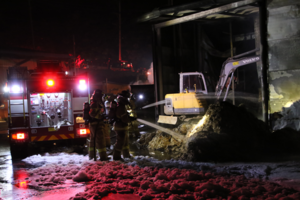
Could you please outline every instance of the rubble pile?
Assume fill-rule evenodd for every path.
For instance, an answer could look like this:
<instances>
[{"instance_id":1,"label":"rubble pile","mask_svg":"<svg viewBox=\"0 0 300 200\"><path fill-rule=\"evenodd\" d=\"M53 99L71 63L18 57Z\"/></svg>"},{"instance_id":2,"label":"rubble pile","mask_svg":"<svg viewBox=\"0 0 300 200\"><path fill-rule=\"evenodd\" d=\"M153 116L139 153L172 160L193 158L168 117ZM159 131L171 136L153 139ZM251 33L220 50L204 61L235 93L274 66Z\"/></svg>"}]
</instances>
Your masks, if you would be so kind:
<instances>
[{"instance_id":1,"label":"rubble pile","mask_svg":"<svg viewBox=\"0 0 300 200\"><path fill-rule=\"evenodd\" d=\"M294 154L295 155L299 154L300 152L300 147L299 143L300 139L300 132L288 127L285 127L285 128L274 131L271 135L269 139L270 147L270 151L272 151L272 153L278 155L289 154L290 156Z\"/></svg>"},{"instance_id":2,"label":"rubble pile","mask_svg":"<svg viewBox=\"0 0 300 200\"><path fill-rule=\"evenodd\" d=\"M175 139L171 136L167 134L160 132L158 132L152 139L148 144L148 149L153 150L162 150L166 152L173 152L180 151L180 148L182 144L182 142L180 142Z\"/></svg>"},{"instance_id":3,"label":"rubble pile","mask_svg":"<svg viewBox=\"0 0 300 200\"><path fill-rule=\"evenodd\" d=\"M138 166L132 166L117 162L97 162L90 164L81 170L80 173L86 173L85 177L90 177L90 183L86 188L85 192L78 193L75 197L70 198L70 200L77 200L100 199L106 196L110 193L131 194L135 194L140 196L142 200L153 199L164 199L175 200L191 199L195 200L214 199L300 199L300 192L290 188L286 188L278 184L267 181L263 181L259 178L247 179L244 175L220 174L193 170L189 169L167 168L147 167L141 168Z\"/></svg>"},{"instance_id":4,"label":"rubble pile","mask_svg":"<svg viewBox=\"0 0 300 200\"><path fill-rule=\"evenodd\" d=\"M135 143L139 149L143 148L147 148L148 145L150 141L151 141L158 131L154 132L149 132L141 135L140 139L138 139L136 143Z\"/></svg>"},{"instance_id":5,"label":"rubble pile","mask_svg":"<svg viewBox=\"0 0 300 200\"><path fill-rule=\"evenodd\" d=\"M273 130L279 130L285 128L291 128L297 131L300 131L300 100L294 102L289 108L283 107L281 112L279 114L282 116L280 118L276 120L274 125Z\"/></svg>"},{"instance_id":6,"label":"rubble pile","mask_svg":"<svg viewBox=\"0 0 300 200\"><path fill-rule=\"evenodd\" d=\"M270 140L270 144L272 149L274 153L299 153L300 151L300 146L298 141L300 141L300 100L294 102L289 108L283 107L281 112L279 113L273 113L273 118L274 116L278 119L274 122L274 125L273 130L275 130L272 134Z\"/></svg>"},{"instance_id":7,"label":"rubble pile","mask_svg":"<svg viewBox=\"0 0 300 200\"><path fill-rule=\"evenodd\" d=\"M283 155L289 153L296 153L300 152L300 145L297 144L300 139L300 133L288 127L271 132L266 123L258 119L242 106L235 106L227 102L218 102L210 105L206 113L201 120L197 120L193 119L183 123L172 130L180 135L185 135L184 142L179 142L171 136L158 130L155 132L144 134L136 144L140 148L146 147L150 150L158 150L173 153L174 157L182 160L193 161L249 161L268 156L274 156L279 154ZM294 103L290 111L286 111L284 116L293 116L293 120L300 111L300 102Z\"/></svg>"},{"instance_id":8,"label":"rubble pile","mask_svg":"<svg viewBox=\"0 0 300 200\"><path fill-rule=\"evenodd\" d=\"M177 153L184 151L184 147L183 142L179 141L175 139L171 136L170 135L159 130L154 131L156 132L151 132L141 135L140 139L135 142L135 144L139 149L143 148L147 148L150 150L156 150L175 153L174 156ZM191 120L187 122L185 122L181 124L177 127L172 129L172 131L185 136L188 132L199 119L197 120Z\"/></svg>"},{"instance_id":9,"label":"rubble pile","mask_svg":"<svg viewBox=\"0 0 300 200\"><path fill-rule=\"evenodd\" d=\"M218 102L218 103L210 105L201 122L199 122L198 127L195 127L193 131L187 134L186 150L187 152L182 158L193 161L200 160L216 160L220 161L237 160L246 160L261 152L265 152L268 145L268 138L271 133L264 122L258 119L242 106L237 107L227 102Z\"/></svg>"}]
</instances>

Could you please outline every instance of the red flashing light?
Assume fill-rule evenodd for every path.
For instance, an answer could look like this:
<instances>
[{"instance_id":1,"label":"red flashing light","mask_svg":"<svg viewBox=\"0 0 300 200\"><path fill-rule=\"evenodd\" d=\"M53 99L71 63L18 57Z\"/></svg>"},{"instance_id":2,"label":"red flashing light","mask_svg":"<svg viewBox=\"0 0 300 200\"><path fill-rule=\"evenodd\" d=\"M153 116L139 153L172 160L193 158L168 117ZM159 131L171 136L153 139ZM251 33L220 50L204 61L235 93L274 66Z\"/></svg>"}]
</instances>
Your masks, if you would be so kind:
<instances>
[{"instance_id":1,"label":"red flashing light","mask_svg":"<svg viewBox=\"0 0 300 200\"><path fill-rule=\"evenodd\" d=\"M81 85L85 85L86 84L86 80L82 79L80 80L79 81L80 86Z\"/></svg>"},{"instance_id":2,"label":"red flashing light","mask_svg":"<svg viewBox=\"0 0 300 200\"><path fill-rule=\"evenodd\" d=\"M147 71L147 75L150 75L152 73L148 72Z\"/></svg>"},{"instance_id":3,"label":"red flashing light","mask_svg":"<svg viewBox=\"0 0 300 200\"><path fill-rule=\"evenodd\" d=\"M80 79L79 82L79 86L78 86L80 90L84 91L85 89L86 91L87 87L86 80L84 79Z\"/></svg>"},{"instance_id":4,"label":"red flashing light","mask_svg":"<svg viewBox=\"0 0 300 200\"><path fill-rule=\"evenodd\" d=\"M51 87L54 86L55 83L53 79L48 79L46 83L47 85L47 86Z\"/></svg>"},{"instance_id":5,"label":"red flashing light","mask_svg":"<svg viewBox=\"0 0 300 200\"><path fill-rule=\"evenodd\" d=\"M12 134L12 139L17 140L24 140L25 138L25 133L15 133L17 134Z\"/></svg>"}]
</instances>

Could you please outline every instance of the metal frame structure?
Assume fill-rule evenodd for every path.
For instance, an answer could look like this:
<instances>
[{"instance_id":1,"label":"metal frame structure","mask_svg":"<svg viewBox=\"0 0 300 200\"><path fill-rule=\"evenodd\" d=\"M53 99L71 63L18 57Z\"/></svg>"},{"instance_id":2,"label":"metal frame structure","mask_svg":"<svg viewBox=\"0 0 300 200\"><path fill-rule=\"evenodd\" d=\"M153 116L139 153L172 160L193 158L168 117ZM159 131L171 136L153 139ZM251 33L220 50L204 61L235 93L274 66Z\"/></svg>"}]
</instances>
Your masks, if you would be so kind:
<instances>
[{"instance_id":1,"label":"metal frame structure","mask_svg":"<svg viewBox=\"0 0 300 200\"><path fill-rule=\"evenodd\" d=\"M208 24L208 23L212 24L222 20L229 23L233 20L239 20L247 18L248 15L255 13L259 13L255 25L255 38L258 38L255 48L262 50L256 54L261 55L261 61L257 65L258 78L260 83L262 96L263 120L268 123L268 95L267 72L267 63L265 43L266 39L266 35L263 22L266 20L266 6L264 1L258 0L244 0L240 1L230 0L217 0L213 1L207 0L192 3L164 9L158 9L152 12L146 14L139 18L138 21L143 22L147 21L152 23L153 39L153 58L155 89L157 101L164 99L164 95L169 92L165 90L166 86L165 85L163 73L163 59L166 59L163 56L162 42L164 42L162 36L162 29L172 26L172 27L180 29L181 26L192 22L199 23ZM156 113L162 114L163 109L162 105L156 108ZM230 30L230 42L232 43L232 34ZM233 53L232 45L231 46L231 50ZM199 69L195 69L197 72Z\"/></svg>"}]
</instances>

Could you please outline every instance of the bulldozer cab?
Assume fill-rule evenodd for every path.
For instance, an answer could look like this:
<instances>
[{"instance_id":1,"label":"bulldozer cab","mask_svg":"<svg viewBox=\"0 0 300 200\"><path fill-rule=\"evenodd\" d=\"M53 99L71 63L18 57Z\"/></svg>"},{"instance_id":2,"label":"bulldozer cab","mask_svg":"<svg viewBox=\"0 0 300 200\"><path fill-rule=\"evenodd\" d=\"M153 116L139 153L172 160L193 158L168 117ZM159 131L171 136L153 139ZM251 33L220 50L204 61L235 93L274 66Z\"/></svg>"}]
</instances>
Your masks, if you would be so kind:
<instances>
[{"instance_id":1,"label":"bulldozer cab","mask_svg":"<svg viewBox=\"0 0 300 200\"><path fill-rule=\"evenodd\" d=\"M180 93L200 93L207 94L207 87L205 79L203 74L199 72L187 72L183 73L179 73L180 77Z\"/></svg>"}]
</instances>

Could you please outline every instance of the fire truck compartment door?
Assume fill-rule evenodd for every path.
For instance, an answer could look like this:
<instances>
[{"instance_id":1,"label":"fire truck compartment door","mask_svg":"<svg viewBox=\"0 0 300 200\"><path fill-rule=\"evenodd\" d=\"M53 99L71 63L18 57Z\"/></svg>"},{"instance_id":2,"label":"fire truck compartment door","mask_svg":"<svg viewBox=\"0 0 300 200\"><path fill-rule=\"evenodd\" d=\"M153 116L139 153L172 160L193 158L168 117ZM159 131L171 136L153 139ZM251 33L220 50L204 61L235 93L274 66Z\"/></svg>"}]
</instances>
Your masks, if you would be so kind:
<instances>
[{"instance_id":1,"label":"fire truck compartment door","mask_svg":"<svg viewBox=\"0 0 300 200\"><path fill-rule=\"evenodd\" d=\"M21 100L17 99L19 100L10 100L11 106L11 113L13 114L18 113L22 114L21 113L23 114L23 101L21 98ZM24 99L24 106L25 110L24 112L27 113L28 113L28 108L27 99ZM9 104L9 101L8 102Z\"/></svg>"},{"instance_id":2,"label":"fire truck compartment door","mask_svg":"<svg viewBox=\"0 0 300 200\"><path fill-rule=\"evenodd\" d=\"M79 112L83 113L83 102L84 104L87 100L88 102L88 97L73 97L72 102L73 100L73 112Z\"/></svg>"}]
</instances>

